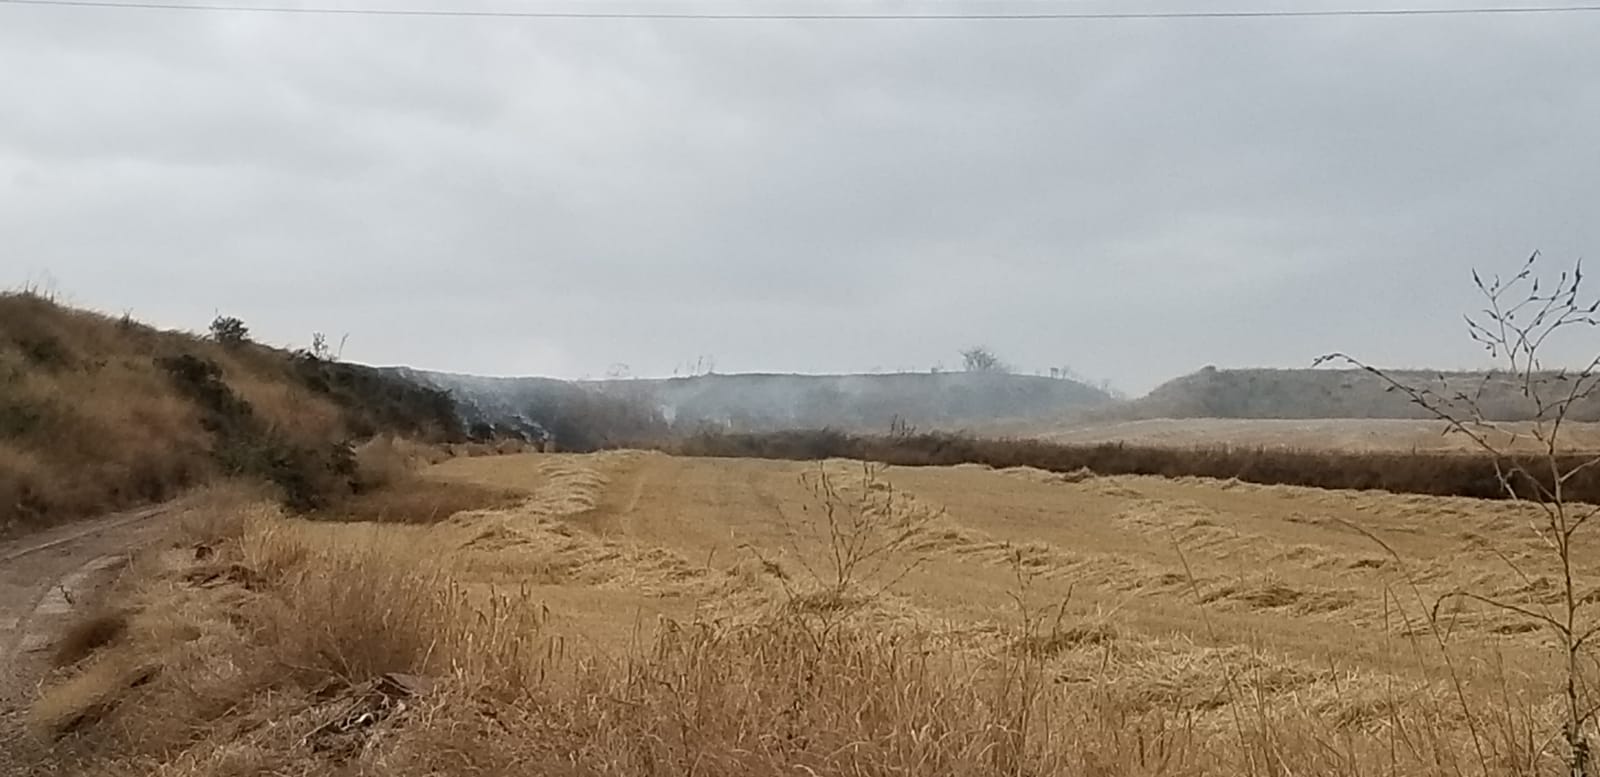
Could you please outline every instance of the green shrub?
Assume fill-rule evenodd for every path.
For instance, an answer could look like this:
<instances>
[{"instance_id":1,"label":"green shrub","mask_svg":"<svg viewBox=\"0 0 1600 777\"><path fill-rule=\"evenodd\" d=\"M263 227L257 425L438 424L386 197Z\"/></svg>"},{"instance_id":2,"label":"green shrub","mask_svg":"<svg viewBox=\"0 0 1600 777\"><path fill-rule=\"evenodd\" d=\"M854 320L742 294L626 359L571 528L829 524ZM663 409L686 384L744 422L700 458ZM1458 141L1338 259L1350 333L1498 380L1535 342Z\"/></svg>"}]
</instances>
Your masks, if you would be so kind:
<instances>
[{"instance_id":1,"label":"green shrub","mask_svg":"<svg viewBox=\"0 0 1600 777\"><path fill-rule=\"evenodd\" d=\"M249 342L249 330L242 320L235 317L218 315L211 323L209 327L209 332L212 339L221 344L229 346L234 346Z\"/></svg>"}]
</instances>

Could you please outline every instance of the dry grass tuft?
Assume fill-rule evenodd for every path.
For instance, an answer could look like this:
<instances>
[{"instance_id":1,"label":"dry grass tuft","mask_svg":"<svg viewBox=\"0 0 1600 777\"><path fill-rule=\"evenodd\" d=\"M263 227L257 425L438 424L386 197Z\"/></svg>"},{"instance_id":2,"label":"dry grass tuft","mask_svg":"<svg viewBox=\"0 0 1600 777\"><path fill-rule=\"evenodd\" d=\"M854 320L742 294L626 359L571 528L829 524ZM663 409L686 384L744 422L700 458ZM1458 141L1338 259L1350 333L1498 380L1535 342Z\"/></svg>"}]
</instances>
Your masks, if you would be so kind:
<instances>
[{"instance_id":1,"label":"dry grass tuft","mask_svg":"<svg viewBox=\"0 0 1600 777\"><path fill-rule=\"evenodd\" d=\"M249 521L265 512L277 512L264 506L270 503L271 491L261 484L238 480L227 480L196 489L169 503L165 511L175 518L181 536L193 542L196 546L211 545L238 538Z\"/></svg>"},{"instance_id":2,"label":"dry grass tuft","mask_svg":"<svg viewBox=\"0 0 1600 777\"><path fill-rule=\"evenodd\" d=\"M1054 629L1048 633L1036 634L1025 634L1012 641L1011 648L1015 651L1038 657L1052 657L1085 646L1103 645L1117 639L1118 631L1111 623L1099 621L1083 624L1074 625L1064 629Z\"/></svg>"},{"instance_id":3,"label":"dry grass tuft","mask_svg":"<svg viewBox=\"0 0 1600 777\"><path fill-rule=\"evenodd\" d=\"M1055 472L1024 465L998 470L1001 474L1038 483L1078 483L1093 479L1098 475L1088 467L1082 467L1066 472Z\"/></svg>"},{"instance_id":4,"label":"dry grass tuft","mask_svg":"<svg viewBox=\"0 0 1600 777\"><path fill-rule=\"evenodd\" d=\"M434 478L424 475L413 475L389 483L383 487L362 493L310 514L311 518L384 523L427 524L445 521L458 514L471 511L504 509L515 506L527 498L523 491Z\"/></svg>"},{"instance_id":5,"label":"dry grass tuft","mask_svg":"<svg viewBox=\"0 0 1600 777\"><path fill-rule=\"evenodd\" d=\"M59 737L78 732L104 719L113 712L129 693L152 681L160 672L159 664L137 662L121 656L93 663L61 684L54 687L38 701L30 711L30 723L35 730L51 737Z\"/></svg>"},{"instance_id":6,"label":"dry grass tuft","mask_svg":"<svg viewBox=\"0 0 1600 777\"><path fill-rule=\"evenodd\" d=\"M96 612L77 620L55 641L51 662L57 667L64 667L76 664L119 639L126 633L128 626L128 615L121 612Z\"/></svg>"},{"instance_id":7,"label":"dry grass tuft","mask_svg":"<svg viewBox=\"0 0 1600 777\"><path fill-rule=\"evenodd\" d=\"M356 447L354 453L357 476L359 487L364 490L381 488L402 480L413 471L417 463L398 447L394 439L386 434L374 438Z\"/></svg>"},{"instance_id":8,"label":"dry grass tuft","mask_svg":"<svg viewBox=\"0 0 1600 777\"><path fill-rule=\"evenodd\" d=\"M1235 602L1256 610L1290 609L1300 614L1325 613L1344 609L1357 603L1357 593L1352 590L1314 588L1294 585L1269 576L1224 583L1202 593L1200 600L1202 604L1225 602Z\"/></svg>"},{"instance_id":9,"label":"dry grass tuft","mask_svg":"<svg viewBox=\"0 0 1600 777\"><path fill-rule=\"evenodd\" d=\"M354 455L358 491L381 489L405 481L415 472L427 466L439 463L452 457L452 453L444 446L428 444L390 434L380 434L354 447Z\"/></svg>"}]
</instances>

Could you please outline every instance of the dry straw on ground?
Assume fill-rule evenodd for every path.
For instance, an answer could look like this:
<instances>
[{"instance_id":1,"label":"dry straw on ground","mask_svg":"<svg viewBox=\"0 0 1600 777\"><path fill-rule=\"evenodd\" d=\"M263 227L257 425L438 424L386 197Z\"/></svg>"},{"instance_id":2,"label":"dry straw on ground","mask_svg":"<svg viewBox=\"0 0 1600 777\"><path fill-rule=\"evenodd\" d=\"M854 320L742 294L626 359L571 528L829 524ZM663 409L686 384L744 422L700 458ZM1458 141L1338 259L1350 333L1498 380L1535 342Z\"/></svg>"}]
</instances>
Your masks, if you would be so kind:
<instances>
[{"instance_id":1,"label":"dry straw on ground","mask_svg":"<svg viewBox=\"0 0 1600 777\"><path fill-rule=\"evenodd\" d=\"M521 477L529 495L518 506L466 512L432 525L354 525L293 520L237 491L197 502L183 521L189 537L136 563L115 596L126 627L55 677L33 714L36 732L56 739L57 773L205 775L316 773L680 775L855 774L979 775L1058 774L1550 774L1560 763L1536 737L1554 719L1536 685L1506 666L1489 674L1501 680L1455 695L1425 638L1396 638L1395 652L1421 670L1402 676L1314 665L1263 647L1213 645L1140 633L1113 610L1088 617L1050 598L1072 577L1054 578L1021 546L989 562L1018 574L1015 602L986 624L956 621L893 592L816 585L793 563L767 567L747 557L714 567L579 527L641 466L671 461L625 453L608 457L521 457L450 462L442 474L533 471ZM638 624L632 648L598 649L562 626L572 616L545 604L558 591L648 595L699 602L681 617ZM839 510L926 510L925 498L843 480L831 492ZM938 564L970 564L969 557L943 547ZM648 559L663 552L659 575L640 577ZM1092 482L1036 485L1042 489L1097 489Z\"/></svg>"}]
</instances>

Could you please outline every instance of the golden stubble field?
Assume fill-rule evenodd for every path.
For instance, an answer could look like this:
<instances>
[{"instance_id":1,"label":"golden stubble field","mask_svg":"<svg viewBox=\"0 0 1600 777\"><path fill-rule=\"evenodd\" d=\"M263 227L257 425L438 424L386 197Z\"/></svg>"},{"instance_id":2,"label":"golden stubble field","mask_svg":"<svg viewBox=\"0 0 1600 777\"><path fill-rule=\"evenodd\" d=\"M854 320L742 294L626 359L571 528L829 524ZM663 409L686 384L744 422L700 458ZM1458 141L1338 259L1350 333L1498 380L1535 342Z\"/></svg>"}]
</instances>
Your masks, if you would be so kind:
<instances>
[{"instance_id":1,"label":"golden stubble field","mask_svg":"<svg viewBox=\"0 0 1600 777\"><path fill-rule=\"evenodd\" d=\"M166 575L217 589L146 585L144 597L190 601L189 610L153 604L132 634L203 634L172 653L155 637L122 651L166 653L168 665L213 666L271 642L258 661L359 679L384 669L473 679L472 703L438 703L427 718L391 718L397 733L364 741L350 774L411 767L419 773L512 774L529 763L567 763L575 774L917 773L1074 774L1556 774L1561 768L1559 668L1551 636L1525 618L1443 595L1467 590L1539 611L1558 600L1560 586L1526 508L1509 503L1207 481L1055 474L1029 469L883 467L842 460L804 463L615 452L591 455L533 454L450 460L427 469L423 477L524 493L518 505L466 512L432 525L353 524L262 518L249 522L233 573ZM138 690L118 708L239 694L222 718L184 724L214 733L130 763L172 774L238 774L324 763L315 744L326 722L245 747L222 732L272 730L228 720L256 704L259 718L329 718L326 684L304 683L299 698L270 681L229 680L231 690ZM867 514L900 542L896 553L862 565L845 595L824 595L835 569L827 526L830 509L836 521ZM111 657L47 692L34 718L41 729L80 727L85 706L108 707L92 674ZM562 694L536 703L485 714L481 694L562 685ZM422 585L441 585L452 605L399 611ZM773 636L772 613L801 613L803 639ZM1577 553L1585 580L1600 576L1600 548L1585 542ZM508 638L517 623L536 625L537 644ZM409 653L377 642L405 631ZM226 574L244 581L222 606L213 592L234 590ZM224 755L250 767L217 768ZM831 633L856 640L828 648Z\"/></svg>"},{"instance_id":2,"label":"golden stubble field","mask_svg":"<svg viewBox=\"0 0 1600 777\"><path fill-rule=\"evenodd\" d=\"M817 463L685 458L631 452L592 456L516 457L448 462L433 474L544 494L546 519L505 518L468 545L479 548L469 563L480 580L504 586L528 581L526 557L542 559L534 593L552 609L552 627L591 649L623 655L661 618L740 618L756 599L788 596L778 578L832 580L816 477L825 472L847 511L863 505L911 516L917 535L877 579L884 583L911 565L867 610L886 627L919 631L953 654L994 655L1013 647L1029 623L1047 674L1059 691L1109 695L1121 710L1169 712L1174 720L1225 733L1243 717L1297 714L1340 735L1385 739L1392 748L1426 747L1404 739L1440 735L1469 762L1477 714L1499 707L1548 723L1531 748L1557 752L1556 661L1552 637L1524 617L1440 596L1466 590L1537 609L1555 603L1559 587L1549 551L1531 528L1537 512L1502 502L1145 477L1071 477L1030 469L992 470L984 467L890 468L839 460ZM1600 573L1600 558L1590 546L1581 565L1588 580Z\"/></svg>"},{"instance_id":3,"label":"golden stubble field","mask_svg":"<svg viewBox=\"0 0 1600 777\"><path fill-rule=\"evenodd\" d=\"M1150 681L1149 697L1203 703L1221 688L1187 687L1194 673L1237 658L1250 670L1271 669L1274 693L1333 693L1340 683L1351 704L1399 679L1426 675L1406 637L1428 629L1416 607L1457 588L1538 605L1556 589L1544 546L1529 527L1535 513L1508 503L1379 493L1331 491L1194 479L1063 476L1032 469L992 470L984 467L892 468L839 460L817 463L678 458L652 453L625 452L587 456L515 456L446 462L432 475L537 493L524 514L503 512L466 544L468 565L482 582L533 583L562 628L603 648L664 614L680 618L697 610L738 610L720 599L749 593L725 580L764 566L763 575L832 580L815 476L825 472L847 503L870 491L875 504L925 517L914 538L879 578L915 566L883 593L885 614L940 634L956 645L1004 632L1019 616L1018 606L1065 608L1061 623L1093 634L1059 656L1061 682ZM1472 659L1471 673L1506 660L1508 671L1538 675L1541 634L1519 617L1460 605L1445 615L1450 644ZM1600 558L1589 552L1585 573L1600 573ZM538 575L527 576L529 556L540 558Z\"/></svg>"}]
</instances>

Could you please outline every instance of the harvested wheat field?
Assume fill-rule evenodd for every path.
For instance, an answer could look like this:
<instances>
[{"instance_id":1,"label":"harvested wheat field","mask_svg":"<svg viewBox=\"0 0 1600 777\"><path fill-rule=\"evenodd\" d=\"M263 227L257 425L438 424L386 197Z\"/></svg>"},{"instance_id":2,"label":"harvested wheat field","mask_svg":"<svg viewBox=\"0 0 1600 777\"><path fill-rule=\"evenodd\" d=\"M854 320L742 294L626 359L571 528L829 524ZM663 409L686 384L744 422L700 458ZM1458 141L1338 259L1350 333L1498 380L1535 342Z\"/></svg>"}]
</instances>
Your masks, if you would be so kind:
<instances>
[{"instance_id":1,"label":"harvested wheat field","mask_svg":"<svg viewBox=\"0 0 1600 777\"><path fill-rule=\"evenodd\" d=\"M890 468L843 460L803 463L618 452L590 455L533 454L450 460L428 469L425 478L522 496L429 525L306 522L251 504L185 516L186 540L134 563L113 598L126 627L97 650L74 649L47 685L30 721L61 773L198 775L295 774L873 775L1556 774L1565 770L1559 667L1551 634L1528 617L1443 594L1467 590L1539 613L1562 593L1525 508L1501 502L976 467ZM1583 579L1600 574L1595 547L1581 549Z\"/></svg>"}]
</instances>

